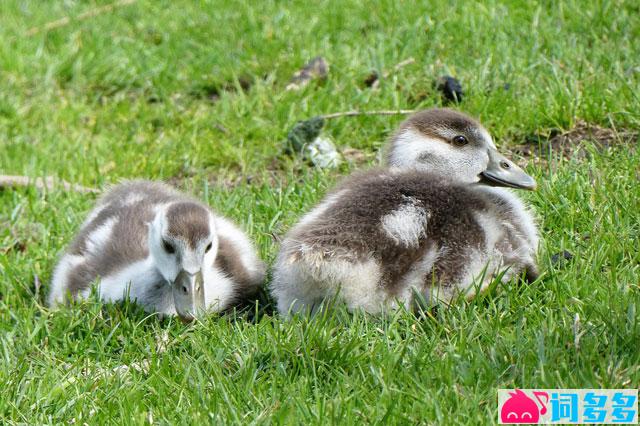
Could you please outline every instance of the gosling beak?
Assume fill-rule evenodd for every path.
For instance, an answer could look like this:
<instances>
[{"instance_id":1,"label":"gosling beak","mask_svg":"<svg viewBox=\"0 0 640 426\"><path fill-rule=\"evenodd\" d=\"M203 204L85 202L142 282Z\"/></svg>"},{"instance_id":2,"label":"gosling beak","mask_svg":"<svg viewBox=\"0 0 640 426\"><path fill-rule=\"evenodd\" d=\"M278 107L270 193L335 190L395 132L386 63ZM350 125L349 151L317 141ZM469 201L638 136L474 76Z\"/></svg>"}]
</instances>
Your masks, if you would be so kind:
<instances>
[{"instance_id":1,"label":"gosling beak","mask_svg":"<svg viewBox=\"0 0 640 426\"><path fill-rule=\"evenodd\" d=\"M481 182L494 186L502 186L521 189L535 190L536 186L535 180L514 163L502 155L494 148L489 151L489 163L487 169L481 173Z\"/></svg>"},{"instance_id":2,"label":"gosling beak","mask_svg":"<svg viewBox=\"0 0 640 426\"><path fill-rule=\"evenodd\" d=\"M177 312L180 318L185 321L191 321L203 311L205 306L202 271L200 270L194 274L192 274L183 269L178 274L172 286L174 303Z\"/></svg>"}]
</instances>

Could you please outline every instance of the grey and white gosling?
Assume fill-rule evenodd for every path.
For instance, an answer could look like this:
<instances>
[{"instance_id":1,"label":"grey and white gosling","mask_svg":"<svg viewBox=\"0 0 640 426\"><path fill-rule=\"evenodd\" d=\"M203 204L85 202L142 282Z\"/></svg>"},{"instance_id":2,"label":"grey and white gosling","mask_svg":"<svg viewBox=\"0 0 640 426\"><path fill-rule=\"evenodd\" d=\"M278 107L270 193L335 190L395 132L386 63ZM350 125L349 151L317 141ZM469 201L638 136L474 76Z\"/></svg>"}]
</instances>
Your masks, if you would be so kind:
<instances>
[{"instance_id":1,"label":"grey and white gosling","mask_svg":"<svg viewBox=\"0 0 640 426\"><path fill-rule=\"evenodd\" d=\"M146 311L169 315L178 315L184 320L191 320L200 313L222 311L255 292L263 281L265 268L248 238L238 227L228 220L215 214L204 204L161 183L146 181L130 181L116 186L100 199L59 262L54 272L48 304L53 307L69 299L87 298L95 282L100 298L106 302L115 302L128 298L140 304Z\"/></svg>"}]
</instances>

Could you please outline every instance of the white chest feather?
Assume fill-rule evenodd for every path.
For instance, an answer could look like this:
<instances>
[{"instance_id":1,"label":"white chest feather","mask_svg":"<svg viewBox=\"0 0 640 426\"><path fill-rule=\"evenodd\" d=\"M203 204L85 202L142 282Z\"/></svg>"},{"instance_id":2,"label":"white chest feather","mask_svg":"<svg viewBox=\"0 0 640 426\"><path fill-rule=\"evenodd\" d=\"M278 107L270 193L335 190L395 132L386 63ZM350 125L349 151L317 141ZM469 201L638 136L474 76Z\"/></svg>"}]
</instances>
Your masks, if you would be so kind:
<instances>
[{"instance_id":1,"label":"white chest feather","mask_svg":"<svg viewBox=\"0 0 640 426\"><path fill-rule=\"evenodd\" d=\"M163 282L164 280L158 272L152 259L148 258L141 261L135 262L131 264L119 271L107 277L102 277L99 284L99 292L101 299L110 302L120 301L128 296L131 300L139 300L144 303L145 296L153 286Z\"/></svg>"}]
</instances>

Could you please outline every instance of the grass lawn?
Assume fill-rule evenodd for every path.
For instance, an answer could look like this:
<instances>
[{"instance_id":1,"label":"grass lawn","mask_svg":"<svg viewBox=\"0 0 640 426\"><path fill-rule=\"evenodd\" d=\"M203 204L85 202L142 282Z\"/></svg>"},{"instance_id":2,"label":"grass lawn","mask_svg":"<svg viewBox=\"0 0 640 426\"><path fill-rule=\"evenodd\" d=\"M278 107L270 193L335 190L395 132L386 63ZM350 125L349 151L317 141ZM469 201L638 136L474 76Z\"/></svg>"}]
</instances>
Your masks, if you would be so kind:
<instances>
[{"instance_id":1,"label":"grass lawn","mask_svg":"<svg viewBox=\"0 0 640 426\"><path fill-rule=\"evenodd\" d=\"M265 261L272 262L278 249L276 240L344 174L377 163L376 154L403 116L348 117L329 121L324 131L340 149L357 148L366 160L323 171L282 155L283 141L294 123L321 114L354 109L423 109L443 103L432 82L443 74L455 75L462 83L466 95L458 108L480 118L506 153L530 135L572 129L580 120L616 131L640 131L640 4L636 1L508 1L419 3L336 1L305 2L139 1L87 19L72 19L107 2L3 0L0 6L0 174L55 177L96 188L133 177L165 180L208 201L215 209L242 224L256 242ZM43 303L55 262L93 204L96 196L62 190L0 190L0 413L1 423L178 424L194 423L286 424L481 424L497 422L497 388L638 388L640 383L640 160L637 139L625 144L616 139L606 149L587 142L584 155L562 156L550 153L528 162L527 170L539 180L538 192L522 194L537 211L542 237L540 260L543 278L529 287L515 281L478 298L421 316L402 312L382 318L339 310L311 319L280 320L267 303L239 315L213 316L194 326L147 316L133 305L104 307L94 301L51 313ZM319 54L332 65L328 78L297 91L284 90L293 72ZM363 83L372 70L392 71L374 90ZM68 24L29 35L28 31L69 15ZM552 255L567 249L574 258L552 263ZM395 65L412 56L415 62L392 72Z\"/></svg>"}]
</instances>

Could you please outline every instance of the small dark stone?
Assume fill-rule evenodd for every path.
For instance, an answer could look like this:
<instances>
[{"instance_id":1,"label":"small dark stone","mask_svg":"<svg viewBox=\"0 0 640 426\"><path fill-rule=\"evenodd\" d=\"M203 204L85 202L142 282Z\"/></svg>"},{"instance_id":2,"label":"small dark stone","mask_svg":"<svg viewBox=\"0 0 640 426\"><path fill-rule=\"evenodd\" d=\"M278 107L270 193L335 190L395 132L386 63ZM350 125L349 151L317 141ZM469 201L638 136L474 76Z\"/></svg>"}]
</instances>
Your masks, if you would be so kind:
<instances>
[{"instance_id":1,"label":"small dark stone","mask_svg":"<svg viewBox=\"0 0 640 426\"><path fill-rule=\"evenodd\" d=\"M318 137L324 125L324 119L321 117L313 117L307 120L297 122L289 132L287 136L286 147L287 153L300 152L303 150L304 146L312 142L317 137Z\"/></svg>"},{"instance_id":2,"label":"small dark stone","mask_svg":"<svg viewBox=\"0 0 640 426\"><path fill-rule=\"evenodd\" d=\"M551 256L551 263L555 265L559 264L563 261L568 261L572 259L573 259L574 255L570 252L566 250L562 250L564 251L555 254Z\"/></svg>"},{"instance_id":3,"label":"small dark stone","mask_svg":"<svg viewBox=\"0 0 640 426\"><path fill-rule=\"evenodd\" d=\"M243 92L246 92L250 90L254 83L254 78L250 76L244 75L239 77L238 78L238 83Z\"/></svg>"},{"instance_id":4,"label":"small dark stone","mask_svg":"<svg viewBox=\"0 0 640 426\"><path fill-rule=\"evenodd\" d=\"M446 101L453 102L461 102L464 94L461 84L458 80L451 76L443 76L438 80L437 84L437 88L441 93Z\"/></svg>"},{"instance_id":5,"label":"small dark stone","mask_svg":"<svg viewBox=\"0 0 640 426\"><path fill-rule=\"evenodd\" d=\"M378 72L374 71L372 71L366 78L364 81L364 85L367 87L371 87L378 81L379 77L379 76Z\"/></svg>"},{"instance_id":6,"label":"small dark stone","mask_svg":"<svg viewBox=\"0 0 640 426\"><path fill-rule=\"evenodd\" d=\"M219 100L221 93L220 87L216 84L204 84L193 89L190 93L190 95L196 98L201 99L206 99L213 102Z\"/></svg>"},{"instance_id":7,"label":"small dark stone","mask_svg":"<svg viewBox=\"0 0 640 426\"><path fill-rule=\"evenodd\" d=\"M550 139L560 135L563 133L562 129L556 128L551 128L547 137Z\"/></svg>"}]
</instances>

